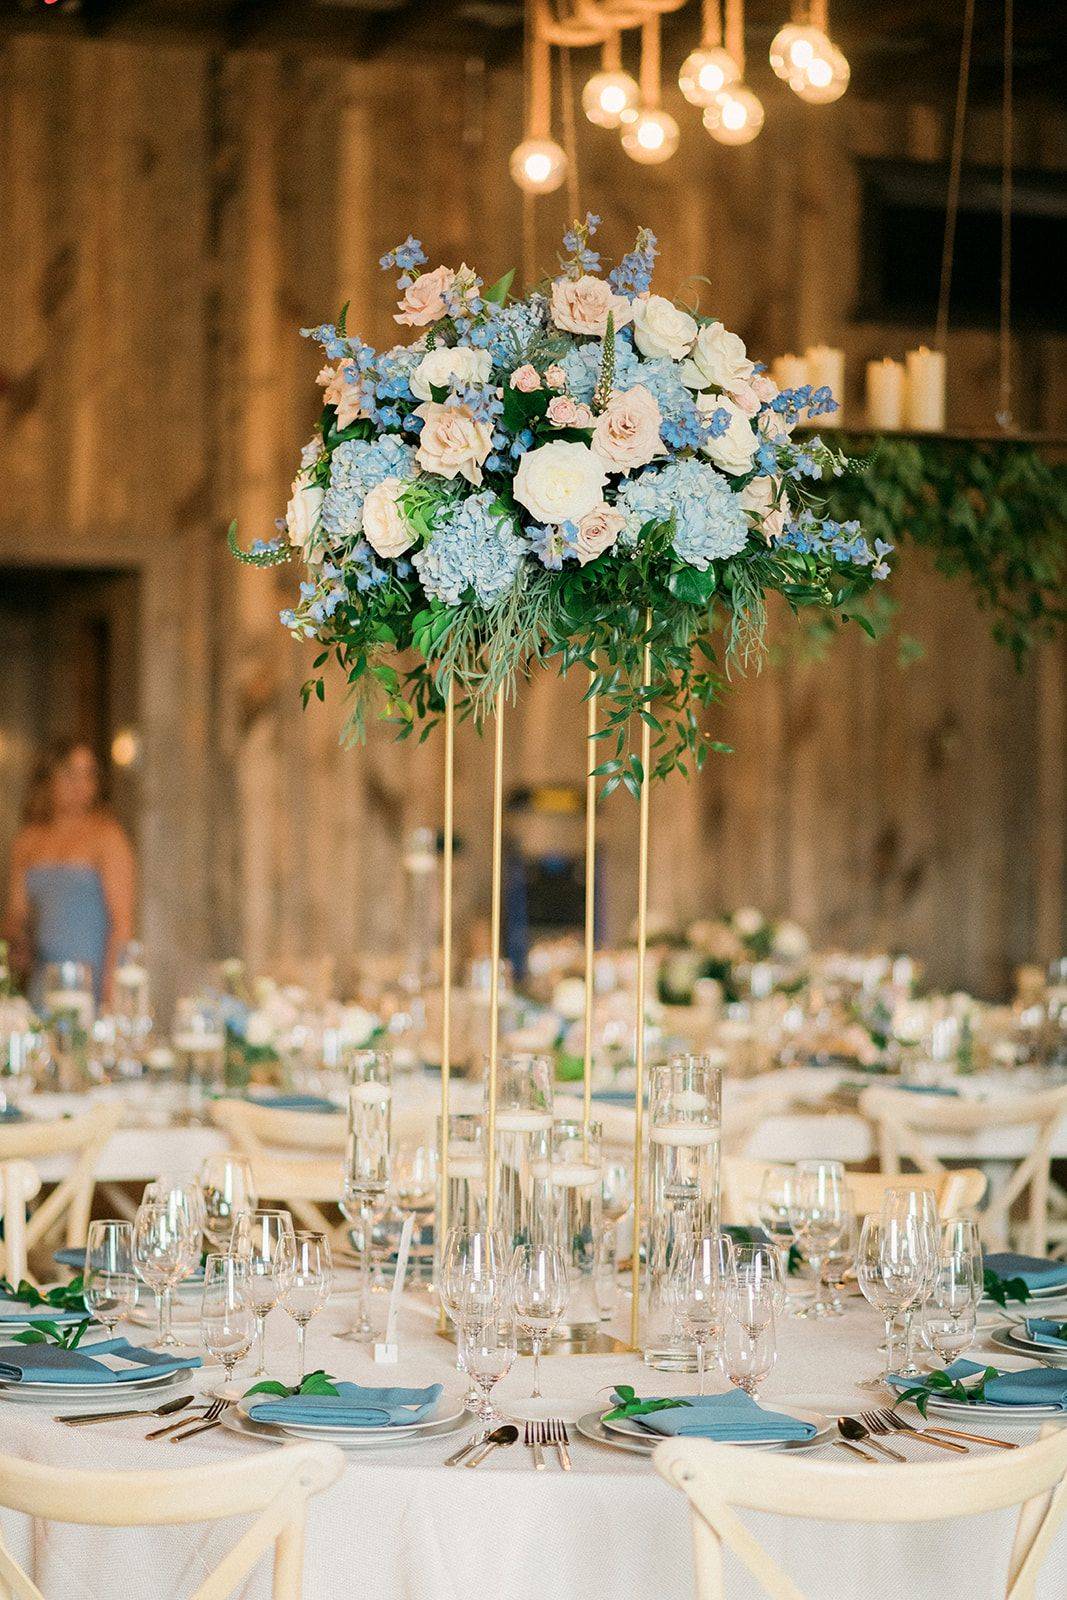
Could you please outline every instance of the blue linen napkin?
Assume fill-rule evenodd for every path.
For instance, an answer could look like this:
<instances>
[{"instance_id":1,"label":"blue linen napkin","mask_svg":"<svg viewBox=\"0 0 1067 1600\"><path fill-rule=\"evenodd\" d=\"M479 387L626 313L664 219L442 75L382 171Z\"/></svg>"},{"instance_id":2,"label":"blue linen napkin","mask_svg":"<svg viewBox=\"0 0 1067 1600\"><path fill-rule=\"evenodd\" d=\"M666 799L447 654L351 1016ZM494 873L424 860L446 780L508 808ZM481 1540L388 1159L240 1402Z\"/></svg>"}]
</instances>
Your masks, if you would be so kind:
<instances>
[{"instance_id":1,"label":"blue linen napkin","mask_svg":"<svg viewBox=\"0 0 1067 1600\"><path fill-rule=\"evenodd\" d=\"M308 1093L298 1093L284 1094L280 1093L266 1096L248 1096L249 1102L271 1109L300 1111L341 1115L340 1108L332 1101L324 1097Z\"/></svg>"},{"instance_id":2,"label":"blue linen napkin","mask_svg":"<svg viewBox=\"0 0 1067 1600\"><path fill-rule=\"evenodd\" d=\"M85 1247L60 1247L53 1254L53 1259L56 1263L76 1272L83 1272L85 1263ZM203 1266L199 1265L187 1278L182 1280L177 1287L179 1294L190 1285L201 1285L203 1280Z\"/></svg>"},{"instance_id":3,"label":"blue linen napkin","mask_svg":"<svg viewBox=\"0 0 1067 1600\"><path fill-rule=\"evenodd\" d=\"M145 1376L201 1367L201 1357L176 1357L144 1347L133 1346L124 1338L116 1338L69 1350L53 1344L13 1345L0 1346L0 1379L14 1382L37 1383L113 1383L135 1376ZM121 1372L113 1371L95 1357L105 1354L117 1356L126 1364Z\"/></svg>"},{"instance_id":4,"label":"blue linen napkin","mask_svg":"<svg viewBox=\"0 0 1067 1600\"><path fill-rule=\"evenodd\" d=\"M1065 1325L1063 1319L1039 1318L1031 1318L1025 1320L1025 1327L1028 1337L1038 1343L1052 1348L1067 1349L1067 1339L1059 1335L1056 1330Z\"/></svg>"},{"instance_id":5,"label":"blue linen napkin","mask_svg":"<svg viewBox=\"0 0 1067 1600\"><path fill-rule=\"evenodd\" d=\"M32 1307L15 1296L1 1296L0 1301L0 1329L4 1323L21 1324L31 1321L46 1321L61 1326L79 1323L92 1315L87 1309L78 1310L54 1308L47 1305L36 1307Z\"/></svg>"},{"instance_id":6,"label":"blue linen napkin","mask_svg":"<svg viewBox=\"0 0 1067 1600\"><path fill-rule=\"evenodd\" d=\"M0 1112L0 1123L20 1123L26 1120L26 1114L18 1107L14 1105L6 1105Z\"/></svg>"},{"instance_id":7,"label":"blue linen napkin","mask_svg":"<svg viewBox=\"0 0 1067 1600\"><path fill-rule=\"evenodd\" d=\"M356 1427L400 1426L424 1420L431 1415L443 1391L440 1383L424 1388L366 1388L350 1382L336 1384L337 1395L309 1394L284 1397L265 1396L248 1407L248 1415L255 1421L319 1426Z\"/></svg>"},{"instance_id":8,"label":"blue linen napkin","mask_svg":"<svg viewBox=\"0 0 1067 1600\"><path fill-rule=\"evenodd\" d=\"M951 1097L959 1097L959 1089L950 1086L934 1083L910 1083L902 1082L893 1086L901 1091L915 1094Z\"/></svg>"},{"instance_id":9,"label":"blue linen napkin","mask_svg":"<svg viewBox=\"0 0 1067 1600\"><path fill-rule=\"evenodd\" d=\"M1067 1410L1067 1369L1030 1368L1017 1371L1003 1371L985 1384L985 1403L1009 1408L1020 1405L1041 1405ZM984 1371L984 1366L961 1358L944 1369L949 1377L961 1380ZM895 1390L929 1388L922 1378L912 1380L894 1374L888 1381Z\"/></svg>"},{"instance_id":10,"label":"blue linen napkin","mask_svg":"<svg viewBox=\"0 0 1067 1600\"><path fill-rule=\"evenodd\" d=\"M635 1103L635 1090L606 1088L593 1091L591 1097L594 1101L604 1104L627 1107L632 1107Z\"/></svg>"},{"instance_id":11,"label":"blue linen napkin","mask_svg":"<svg viewBox=\"0 0 1067 1600\"><path fill-rule=\"evenodd\" d=\"M634 1419L644 1428L665 1436L700 1437L715 1440L757 1440L778 1441L813 1439L817 1430L814 1425L784 1414L766 1410L742 1390L734 1388L724 1394L677 1397L688 1402L685 1406L644 1414Z\"/></svg>"},{"instance_id":12,"label":"blue linen napkin","mask_svg":"<svg viewBox=\"0 0 1067 1600\"><path fill-rule=\"evenodd\" d=\"M1030 1290L1062 1285L1067 1289L1067 1261L1052 1260L1009 1252L995 1252L984 1255L984 1266L1005 1280L1014 1277L1021 1278Z\"/></svg>"}]
</instances>

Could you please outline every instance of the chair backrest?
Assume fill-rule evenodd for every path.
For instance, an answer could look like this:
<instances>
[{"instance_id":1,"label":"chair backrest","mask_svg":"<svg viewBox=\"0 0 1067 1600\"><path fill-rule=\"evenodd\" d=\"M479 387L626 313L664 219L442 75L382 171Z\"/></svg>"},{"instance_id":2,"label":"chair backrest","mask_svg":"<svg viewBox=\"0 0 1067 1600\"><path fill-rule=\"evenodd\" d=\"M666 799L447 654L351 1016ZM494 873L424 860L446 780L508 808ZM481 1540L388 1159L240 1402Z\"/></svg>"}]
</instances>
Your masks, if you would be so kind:
<instances>
[{"instance_id":1,"label":"chair backrest","mask_svg":"<svg viewBox=\"0 0 1067 1600\"><path fill-rule=\"evenodd\" d=\"M968 1168L936 1173L846 1172L846 1182L854 1198L857 1214L862 1217L882 1209L886 1188L904 1186L931 1189L942 1217L971 1214L984 1196L987 1179L978 1169ZM754 1225L758 1223L758 1200L766 1172L785 1169L779 1164L743 1157L725 1156L722 1161L722 1214L724 1222Z\"/></svg>"},{"instance_id":2,"label":"chair backrest","mask_svg":"<svg viewBox=\"0 0 1067 1600\"><path fill-rule=\"evenodd\" d=\"M93 1526L126 1527L195 1524L255 1515L255 1519L189 1600L227 1600L252 1571L262 1555L273 1547L273 1600L301 1600L304 1532L308 1498L332 1484L344 1471L344 1454L333 1445L301 1443L259 1456L204 1467L142 1472L97 1472L48 1466L0 1455L0 1506L40 1519ZM42 1594L0 1541L0 1594L19 1600L44 1600Z\"/></svg>"},{"instance_id":3,"label":"chair backrest","mask_svg":"<svg viewBox=\"0 0 1067 1600\"><path fill-rule=\"evenodd\" d=\"M935 1152L937 1141L1021 1128L1033 1131L1032 1143L1007 1182L992 1198L978 1219L984 1239L989 1243L1007 1242L1012 1208L1023 1195L1027 1195L1026 1220L1015 1239L1021 1249L1037 1255L1045 1253L1052 1145L1056 1130L1067 1113L1067 1087L1031 1094L981 1101L952 1096L927 1096L879 1087L866 1090L860 1098L859 1109L875 1126L881 1167L887 1171L899 1171L903 1160L908 1160L919 1172L944 1174L946 1168Z\"/></svg>"},{"instance_id":4,"label":"chair backrest","mask_svg":"<svg viewBox=\"0 0 1067 1600\"><path fill-rule=\"evenodd\" d=\"M92 1203L96 1169L103 1150L122 1118L122 1106L113 1104L99 1105L82 1116L47 1121L18 1123L0 1127L0 1161L19 1159L43 1161L65 1156L70 1158L70 1169L34 1210L27 1224L25 1242L27 1254L45 1245L62 1224L66 1245L84 1244Z\"/></svg>"},{"instance_id":5,"label":"chair backrest","mask_svg":"<svg viewBox=\"0 0 1067 1600\"><path fill-rule=\"evenodd\" d=\"M805 1600L799 1589L736 1514L735 1507L821 1521L886 1524L940 1521L1021 1506L1004 1592L1005 1600L1033 1600L1036 1577L1067 1511L1067 1431L1048 1427L1037 1442L1012 1451L970 1456L948 1468L940 1464L912 1463L897 1470L897 1494L887 1494L885 1468L798 1461L794 1455L745 1451L744 1472L738 1471L737 1448L696 1439L671 1439L658 1446L652 1458L659 1474L688 1497L692 1515L697 1600L724 1600L722 1553L727 1548L741 1561L771 1600Z\"/></svg>"},{"instance_id":6,"label":"chair backrest","mask_svg":"<svg viewBox=\"0 0 1067 1600\"><path fill-rule=\"evenodd\" d=\"M825 1110L826 1091L822 1088L815 1093L801 1074L789 1069L781 1069L765 1078L759 1085L743 1095L732 1097L724 1110L722 1124L722 1141L724 1150L743 1156L750 1140L765 1120L798 1111L821 1110L829 1120L835 1113Z\"/></svg>"},{"instance_id":7,"label":"chair backrest","mask_svg":"<svg viewBox=\"0 0 1067 1600\"><path fill-rule=\"evenodd\" d=\"M321 1209L322 1204L337 1205L342 1189L342 1161L347 1123L344 1115L298 1111L259 1106L247 1101L218 1100L209 1107L212 1120L229 1134L235 1147L249 1158L259 1201L284 1201L303 1227L341 1237Z\"/></svg>"},{"instance_id":8,"label":"chair backrest","mask_svg":"<svg viewBox=\"0 0 1067 1600\"><path fill-rule=\"evenodd\" d=\"M35 1167L26 1160L14 1159L0 1162L0 1216L3 1222L3 1237L0 1241L0 1273L16 1285L27 1277L26 1216L28 1203L36 1196L40 1187L40 1177Z\"/></svg>"}]
</instances>

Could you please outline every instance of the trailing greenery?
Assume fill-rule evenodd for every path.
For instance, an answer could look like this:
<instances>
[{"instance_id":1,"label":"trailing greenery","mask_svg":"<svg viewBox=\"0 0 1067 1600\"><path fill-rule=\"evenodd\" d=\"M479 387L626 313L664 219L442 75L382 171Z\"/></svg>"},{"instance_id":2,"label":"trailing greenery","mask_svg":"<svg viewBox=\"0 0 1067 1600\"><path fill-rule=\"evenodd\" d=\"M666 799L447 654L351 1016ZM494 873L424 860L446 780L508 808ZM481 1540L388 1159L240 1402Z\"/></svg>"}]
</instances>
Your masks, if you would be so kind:
<instances>
[{"instance_id":1,"label":"trailing greenery","mask_svg":"<svg viewBox=\"0 0 1067 1600\"><path fill-rule=\"evenodd\" d=\"M1004 1278L988 1267L984 1271L984 1294L1005 1309L1009 1298L1020 1303L1026 1303L1030 1298L1030 1292L1024 1279L1020 1277Z\"/></svg>"},{"instance_id":2,"label":"trailing greenery","mask_svg":"<svg viewBox=\"0 0 1067 1600\"><path fill-rule=\"evenodd\" d=\"M1014 441L974 442L949 439L856 435L846 443L865 458L860 470L827 486L827 503L833 516L860 520L868 536L898 543L908 539L932 552L937 569L948 578L966 579L982 609L991 613L993 639L1010 650L1020 668L1034 647L1054 635L1067 619L1067 462L1051 462L1037 446Z\"/></svg>"},{"instance_id":3,"label":"trailing greenery","mask_svg":"<svg viewBox=\"0 0 1067 1600\"><path fill-rule=\"evenodd\" d=\"M32 1322L26 1330L13 1336L11 1342L26 1345L46 1343L55 1345L66 1350L74 1350L79 1344L90 1326L91 1319L87 1317L79 1323L62 1327L51 1321L44 1320Z\"/></svg>"},{"instance_id":4,"label":"trailing greenery","mask_svg":"<svg viewBox=\"0 0 1067 1600\"><path fill-rule=\"evenodd\" d=\"M287 1386L277 1380L263 1380L253 1385L246 1391L244 1397L259 1394L265 1394L286 1398L297 1395L322 1395L335 1396L339 1392L335 1385L336 1381L321 1368L307 1374L297 1385Z\"/></svg>"},{"instance_id":5,"label":"trailing greenery","mask_svg":"<svg viewBox=\"0 0 1067 1600\"><path fill-rule=\"evenodd\" d=\"M925 1420L929 1402L933 1397L967 1405L981 1404L985 1402L985 1384L1000 1375L996 1367L986 1366L976 1382L965 1384L958 1379L951 1378L946 1371L933 1371L924 1376L921 1383L902 1392L894 1402L893 1409L904 1402L912 1402Z\"/></svg>"},{"instance_id":6,"label":"trailing greenery","mask_svg":"<svg viewBox=\"0 0 1067 1600\"><path fill-rule=\"evenodd\" d=\"M640 1399L631 1386L616 1385L612 1398L616 1401L615 1408L604 1414L603 1420L617 1420L627 1417L645 1415L664 1410L687 1406L691 1403L687 1400L674 1398L660 1398Z\"/></svg>"},{"instance_id":7,"label":"trailing greenery","mask_svg":"<svg viewBox=\"0 0 1067 1600\"><path fill-rule=\"evenodd\" d=\"M85 1308L83 1274L77 1274L67 1283L42 1292L25 1279L15 1285L5 1278L0 1278L0 1298L17 1301L33 1308L46 1307L56 1310L82 1312Z\"/></svg>"}]
</instances>

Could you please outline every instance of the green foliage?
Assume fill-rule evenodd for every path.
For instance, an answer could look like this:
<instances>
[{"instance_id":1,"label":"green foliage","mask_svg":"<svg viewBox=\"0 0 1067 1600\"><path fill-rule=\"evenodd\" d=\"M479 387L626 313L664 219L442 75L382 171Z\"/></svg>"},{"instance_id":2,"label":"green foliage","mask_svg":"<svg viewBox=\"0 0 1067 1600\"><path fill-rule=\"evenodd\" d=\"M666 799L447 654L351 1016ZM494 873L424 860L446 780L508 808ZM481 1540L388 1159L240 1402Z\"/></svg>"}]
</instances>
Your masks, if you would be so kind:
<instances>
[{"instance_id":1,"label":"green foliage","mask_svg":"<svg viewBox=\"0 0 1067 1600\"><path fill-rule=\"evenodd\" d=\"M616 1420L627 1417L644 1415L664 1410L687 1406L691 1403L685 1399L667 1398L642 1399L637 1397L633 1388L625 1385L616 1385L613 1396L617 1403L614 1409L604 1415L603 1420Z\"/></svg>"},{"instance_id":2,"label":"green foliage","mask_svg":"<svg viewBox=\"0 0 1067 1600\"><path fill-rule=\"evenodd\" d=\"M1009 1298L1020 1303L1026 1303L1030 1298L1030 1292L1025 1282L1021 1277L1003 1278L990 1268L985 1267L983 1277L984 1294L1005 1309Z\"/></svg>"},{"instance_id":3,"label":"green foliage","mask_svg":"<svg viewBox=\"0 0 1067 1600\"><path fill-rule=\"evenodd\" d=\"M950 1377L946 1371L934 1371L925 1375L921 1383L902 1392L893 1403L893 1409L905 1402L912 1402L923 1418L927 1418L927 1408L931 1398L940 1398L966 1405L978 1404L985 1402L985 1385L1000 1374L995 1367L986 1366L977 1381L966 1384Z\"/></svg>"},{"instance_id":4,"label":"green foliage","mask_svg":"<svg viewBox=\"0 0 1067 1600\"><path fill-rule=\"evenodd\" d=\"M79 1312L85 1310L83 1274L77 1274L67 1283L42 1292L26 1280L21 1280L16 1286L5 1278L0 1278L0 1297L21 1302L32 1308L47 1307L52 1309Z\"/></svg>"},{"instance_id":5,"label":"green foliage","mask_svg":"<svg viewBox=\"0 0 1067 1600\"><path fill-rule=\"evenodd\" d=\"M12 1342L27 1345L47 1343L55 1345L63 1349L72 1350L76 1348L91 1324L91 1318L87 1317L79 1323L63 1327L49 1320L33 1321L26 1330L12 1337Z\"/></svg>"},{"instance_id":6,"label":"green foliage","mask_svg":"<svg viewBox=\"0 0 1067 1600\"><path fill-rule=\"evenodd\" d=\"M859 518L866 536L898 543L906 539L931 550L940 573L968 581L980 606L992 614L992 634L1022 666L1033 647L1054 635L1067 617L1067 464L1049 462L1034 446L1010 441L981 442L885 437L855 437L848 445L867 456L862 470L828 485L828 510L839 519Z\"/></svg>"},{"instance_id":7,"label":"green foliage","mask_svg":"<svg viewBox=\"0 0 1067 1600\"><path fill-rule=\"evenodd\" d=\"M267 1394L285 1398L297 1395L337 1395L336 1381L321 1368L305 1375L299 1385L287 1386L276 1380L263 1380L250 1387L245 1393L245 1398L257 1394Z\"/></svg>"},{"instance_id":8,"label":"green foliage","mask_svg":"<svg viewBox=\"0 0 1067 1600\"><path fill-rule=\"evenodd\" d=\"M279 543L276 548L265 548L260 551L245 551L237 541L237 523L236 518L229 526L227 533L227 544L232 555L243 564L264 568L286 564L291 558L291 550L287 544Z\"/></svg>"}]
</instances>

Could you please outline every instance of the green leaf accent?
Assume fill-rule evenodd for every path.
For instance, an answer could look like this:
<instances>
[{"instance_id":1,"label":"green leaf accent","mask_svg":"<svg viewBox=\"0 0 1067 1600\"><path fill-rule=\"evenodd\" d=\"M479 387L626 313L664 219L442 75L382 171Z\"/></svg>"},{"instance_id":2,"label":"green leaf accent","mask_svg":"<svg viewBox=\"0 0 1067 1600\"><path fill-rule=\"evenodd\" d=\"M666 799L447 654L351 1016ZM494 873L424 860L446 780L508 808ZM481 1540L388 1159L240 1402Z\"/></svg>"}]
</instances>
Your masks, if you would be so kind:
<instances>
[{"instance_id":1,"label":"green leaf accent","mask_svg":"<svg viewBox=\"0 0 1067 1600\"><path fill-rule=\"evenodd\" d=\"M986 1267L983 1274L984 1294L1005 1309L1009 1298L1025 1305L1031 1297L1030 1291L1022 1277L1003 1278L990 1268Z\"/></svg>"},{"instance_id":2,"label":"green leaf accent","mask_svg":"<svg viewBox=\"0 0 1067 1600\"><path fill-rule=\"evenodd\" d=\"M287 546L281 546L277 549L254 553L244 550L237 541L237 522L234 518L227 531L227 544L232 555L242 563L256 567L263 568L278 566L287 563L291 558L291 549Z\"/></svg>"},{"instance_id":3,"label":"green leaf accent","mask_svg":"<svg viewBox=\"0 0 1067 1600\"><path fill-rule=\"evenodd\" d=\"M481 297L483 301L493 304L502 305L506 300L515 277L515 268L511 268L499 279L487 289L483 289Z\"/></svg>"},{"instance_id":4,"label":"green leaf accent","mask_svg":"<svg viewBox=\"0 0 1067 1600\"><path fill-rule=\"evenodd\" d=\"M685 1399L671 1398L653 1398L643 1399L637 1396L633 1388L626 1385L616 1385L613 1396L617 1403L613 1410L604 1414L603 1420L617 1420L625 1417L645 1415L664 1410L690 1406L691 1402Z\"/></svg>"},{"instance_id":5,"label":"green leaf accent","mask_svg":"<svg viewBox=\"0 0 1067 1600\"><path fill-rule=\"evenodd\" d=\"M338 1395L336 1380L321 1368L307 1374L299 1385L287 1386L276 1380L262 1380L245 1391L245 1397L261 1393L275 1395L283 1398L298 1395Z\"/></svg>"},{"instance_id":6,"label":"green leaf accent","mask_svg":"<svg viewBox=\"0 0 1067 1600\"><path fill-rule=\"evenodd\" d=\"M77 1324L63 1328L49 1320L33 1321L25 1331L13 1336L12 1343L26 1344L49 1343L64 1349L72 1350L76 1348L90 1325L91 1319L87 1317Z\"/></svg>"},{"instance_id":7,"label":"green leaf accent","mask_svg":"<svg viewBox=\"0 0 1067 1600\"><path fill-rule=\"evenodd\" d=\"M701 571L692 567L684 567L671 574L668 585L671 592L676 598L684 602L697 605L703 604L710 600L717 587L717 579L714 567L709 567L706 571Z\"/></svg>"},{"instance_id":8,"label":"green leaf accent","mask_svg":"<svg viewBox=\"0 0 1067 1600\"><path fill-rule=\"evenodd\" d=\"M47 1306L54 1310L64 1310L84 1312L86 1308L84 1297L83 1275L79 1273L66 1284L56 1286L43 1293L25 1279L14 1285L5 1278L0 1278L0 1297L21 1301L33 1308Z\"/></svg>"}]
</instances>

